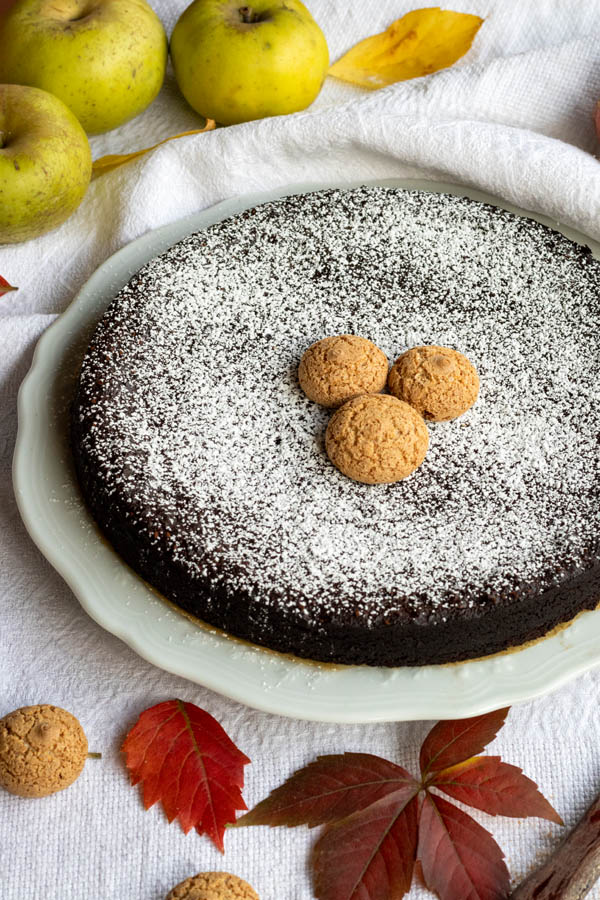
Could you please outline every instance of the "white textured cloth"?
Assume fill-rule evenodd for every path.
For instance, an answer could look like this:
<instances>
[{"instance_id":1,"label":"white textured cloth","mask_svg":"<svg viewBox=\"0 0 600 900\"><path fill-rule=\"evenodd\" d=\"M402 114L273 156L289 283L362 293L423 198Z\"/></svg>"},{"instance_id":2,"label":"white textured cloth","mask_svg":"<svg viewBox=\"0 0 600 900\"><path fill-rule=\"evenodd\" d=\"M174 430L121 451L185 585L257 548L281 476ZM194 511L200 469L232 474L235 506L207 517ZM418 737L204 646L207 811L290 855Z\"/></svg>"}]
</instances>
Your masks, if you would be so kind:
<instances>
[{"instance_id":1,"label":"white textured cloth","mask_svg":"<svg viewBox=\"0 0 600 900\"><path fill-rule=\"evenodd\" d=\"M10 465L16 430L16 391L30 364L35 341L107 255L148 230L231 196L298 182L354 181L397 176L432 177L479 187L528 209L540 211L600 238L600 168L591 115L600 93L600 0L457 0L451 8L480 14L487 19L467 57L451 70L369 94L328 80L314 107L301 114L229 128L171 142L144 158L95 181L77 213L62 228L38 240L0 250L0 273L21 289L0 303L0 716L21 705L48 702L66 707L81 719L93 751L103 752L102 760L89 760L81 779L68 791L43 800L21 800L0 791L0 897L4 900L160 900L176 882L200 870L226 869L249 880L264 900L309 900L312 896L307 860L314 831L251 829L228 833L224 860L204 838L168 825L160 808L144 812L137 789L131 789L119 749L124 734L145 707L175 696L195 702L215 715L254 763L247 771L246 801L251 806L295 769L321 753L362 750L380 754L413 768L427 723L336 726L293 721L255 712L149 665L87 617L66 586L31 543L18 516L11 488ZM570 825L600 789L600 673L588 673L552 696L514 709L494 748L536 780ZM310 9L325 30L333 60L356 42L417 5L403 0L310 0ZM136 149L199 125L169 76L159 99L137 120L92 142L94 156ZM503 847L515 882L544 857L558 837L559 828L540 821L497 820L481 816ZM154 0L169 32L187 0ZM429 896L423 888L413 887L411 899Z\"/></svg>"}]
</instances>

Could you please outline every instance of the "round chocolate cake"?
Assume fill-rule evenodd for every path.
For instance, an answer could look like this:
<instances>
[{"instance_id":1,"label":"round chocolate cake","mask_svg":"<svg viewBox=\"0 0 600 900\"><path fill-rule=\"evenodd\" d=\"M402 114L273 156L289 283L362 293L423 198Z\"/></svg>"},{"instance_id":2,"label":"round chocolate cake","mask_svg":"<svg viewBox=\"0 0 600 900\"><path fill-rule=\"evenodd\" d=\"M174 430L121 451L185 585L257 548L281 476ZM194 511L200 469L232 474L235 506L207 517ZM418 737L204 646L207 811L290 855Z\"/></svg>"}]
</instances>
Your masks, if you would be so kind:
<instances>
[{"instance_id":1,"label":"round chocolate cake","mask_svg":"<svg viewBox=\"0 0 600 900\"><path fill-rule=\"evenodd\" d=\"M213 626L267 647L318 660L391 666L449 662L489 654L537 638L600 601L600 265L586 248L537 223L484 204L446 194L368 187L293 196L257 207L190 236L142 268L119 293L99 323L83 363L72 419L73 451L84 497L99 525L124 560L171 601ZM460 349L478 369L481 385L478 402L460 419L430 425L430 450L421 468L397 484L372 486L351 481L334 468L324 452L324 434L331 412L310 401L298 387L297 365L306 347L334 333L369 337L393 360L411 346L433 344Z\"/></svg>"}]
</instances>

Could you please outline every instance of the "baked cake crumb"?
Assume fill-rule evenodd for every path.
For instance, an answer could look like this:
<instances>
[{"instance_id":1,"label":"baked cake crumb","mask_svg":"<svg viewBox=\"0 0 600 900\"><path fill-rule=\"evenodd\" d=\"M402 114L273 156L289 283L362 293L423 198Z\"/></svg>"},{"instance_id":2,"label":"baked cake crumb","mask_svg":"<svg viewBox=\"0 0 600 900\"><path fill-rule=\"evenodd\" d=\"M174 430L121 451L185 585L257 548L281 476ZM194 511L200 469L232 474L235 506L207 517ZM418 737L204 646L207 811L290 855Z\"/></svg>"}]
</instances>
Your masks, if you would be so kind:
<instances>
[{"instance_id":1,"label":"baked cake crumb","mask_svg":"<svg viewBox=\"0 0 600 900\"><path fill-rule=\"evenodd\" d=\"M402 354L395 362L388 376L388 388L391 394L411 405L426 419L434 422L453 419L465 413L476 401L479 390L479 378L476 370L465 355L451 348L435 345L415 347Z\"/></svg>"},{"instance_id":2,"label":"baked cake crumb","mask_svg":"<svg viewBox=\"0 0 600 900\"><path fill-rule=\"evenodd\" d=\"M357 481L370 484L394 483L405 478L418 468L425 458L429 441L428 431L422 417L408 404L390 395L362 395L347 402L333 415L326 432L326 451L333 464L344 474Z\"/></svg>"},{"instance_id":3,"label":"baked cake crumb","mask_svg":"<svg viewBox=\"0 0 600 900\"><path fill-rule=\"evenodd\" d=\"M389 366L388 358L371 340L355 335L340 335L325 338L316 342L306 350L301 359L298 370L299 383L306 395L315 402L326 407L338 407L347 401L362 394L379 393L385 387Z\"/></svg>"}]
</instances>

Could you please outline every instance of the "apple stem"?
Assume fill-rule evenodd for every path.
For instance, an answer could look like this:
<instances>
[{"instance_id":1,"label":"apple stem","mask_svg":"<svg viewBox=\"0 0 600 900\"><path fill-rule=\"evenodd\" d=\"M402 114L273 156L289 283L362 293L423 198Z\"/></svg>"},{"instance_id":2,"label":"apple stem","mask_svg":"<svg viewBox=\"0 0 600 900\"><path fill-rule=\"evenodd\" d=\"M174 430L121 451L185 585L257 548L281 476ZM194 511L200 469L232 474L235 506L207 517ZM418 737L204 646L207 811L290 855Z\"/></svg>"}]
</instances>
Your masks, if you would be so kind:
<instances>
[{"instance_id":1,"label":"apple stem","mask_svg":"<svg viewBox=\"0 0 600 900\"><path fill-rule=\"evenodd\" d=\"M241 21L245 24L251 24L255 22L256 18L251 7L245 6L240 8L239 7L239 12Z\"/></svg>"}]
</instances>

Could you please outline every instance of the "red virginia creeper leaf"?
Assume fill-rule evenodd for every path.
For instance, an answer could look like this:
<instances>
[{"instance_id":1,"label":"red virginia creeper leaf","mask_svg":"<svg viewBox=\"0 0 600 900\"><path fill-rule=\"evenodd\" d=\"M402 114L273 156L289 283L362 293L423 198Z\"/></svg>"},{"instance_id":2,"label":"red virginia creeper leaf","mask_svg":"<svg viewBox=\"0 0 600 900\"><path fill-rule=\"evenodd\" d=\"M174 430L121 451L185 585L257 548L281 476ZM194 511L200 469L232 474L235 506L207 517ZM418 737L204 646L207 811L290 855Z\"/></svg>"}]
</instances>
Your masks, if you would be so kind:
<instances>
[{"instance_id":1,"label":"red virginia creeper leaf","mask_svg":"<svg viewBox=\"0 0 600 900\"><path fill-rule=\"evenodd\" d=\"M407 785L412 785L416 790L418 786L410 774L403 768L374 755L357 753L323 756L294 774L249 812L236 821L238 826L255 825L286 826L291 827L305 824L311 827L341 819L368 806L377 800Z\"/></svg>"},{"instance_id":2,"label":"red virginia creeper leaf","mask_svg":"<svg viewBox=\"0 0 600 900\"><path fill-rule=\"evenodd\" d=\"M244 778L243 766L251 762L233 743L220 725L211 715L194 705L180 700L169 700L145 710L126 738L122 747L133 785L143 782L144 805L147 809L160 800L169 822L178 819L186 834L194 826L199 834L206 833L222 853L225 826L235 820L236 811L247 809L241 795Z\"/></svg>"},{"instance_id":3,"label":"red virginia creeper leaf","mask_svg":"<svg viewBox=\"0 0 600 900\"><path fill-rule=\"evenodd\" d=\"M504 723L509 708L505 708L491 713L462 720L440 721L431 730L424 740L420 755L420 766L423 777L454 765L478 754L491 742Z\"/></svg>"},{"instance_id":4,"label":"red virginia creeper leaf","mask_svg":"<svg viewBox=\"0 0 600 900\"><path fill-rule=\"evenodd\" d=\"M564 824L559 815L539 791L536 784L524 775L520 768L503 762L500 757L485 756L472 758L436 774L433 785L453 798L494 816L499 815L511 817L535 817L544 818L561 825Z\"/></svg>"},{"instance_id":5,"label":"red virginia creeper leaf","mask_svg":"<svg viewBox=\"0 0 600 900\"><path fill-rule=\"evenodd\" d=\"M427 794L424 799L420 817L418 855L427 887L443 900L505 900L509 894L510 879L502 851L489 833L466 813L443 798Z\"/></svg>"},{"instance_id":6,"label":"red virginia creeper leaf","mask_svg":"<svg viewBox=\"0 0 600 900\"><path fill-rule=\"evenodd\" d=\"M371 754L351 753L323 756L297 772L235 824L283 826L325 825L312 854L316 900L400 900L410 889L412 879L422 873L424 883L444 900L504 900L508 897L509 877L503 854L491 835L465 812L429 790L440 791L494 815L545 817L559 823L559 816L519 768L503 763L500 757L475 756L500 730L507 713L506 709L483 716L438 723L426 737L421 752L422 782L416 780L402 767ZM419 814L420 795L426 794Z\"/></svg>"},{"instance_id":7,"label":"red virginia creeper leaf","mask_svg":"<svg viewBox=\"0 0 600 900\"><path fill-rule=\"evenodd\" d=\"M18 290L17 288L9 284L9 282L0 275L0 297L7 293Z\"/></svg>"},{"instance_id":8,"label":"red virginia creeper leaf","mask_svg":"<svg viewBox=\"0 0 600 900\"><path fill-rule=\"evenodd\" d=\"M409 785L380 799L366 808L326 828L315 846L314 857L315 896L320 900L399 900L410 890L415 860L417 840L418 806L417 786Z\"/></svg>"}]
</instances>

